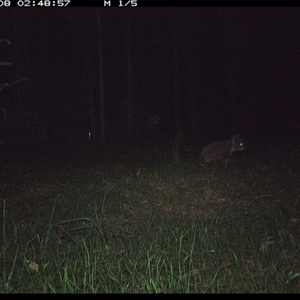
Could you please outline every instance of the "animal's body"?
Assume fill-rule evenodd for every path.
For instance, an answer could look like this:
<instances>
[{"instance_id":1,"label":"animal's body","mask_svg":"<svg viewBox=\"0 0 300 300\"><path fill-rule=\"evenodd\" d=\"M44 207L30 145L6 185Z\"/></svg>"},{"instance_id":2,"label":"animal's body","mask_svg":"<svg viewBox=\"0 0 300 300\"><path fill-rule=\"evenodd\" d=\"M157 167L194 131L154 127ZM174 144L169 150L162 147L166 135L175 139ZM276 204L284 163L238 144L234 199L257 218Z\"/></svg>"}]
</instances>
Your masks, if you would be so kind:
<instances>
[{"instance_id":1,"label":"animal's body","mask_svg":"<svg viewBox=\"0 0 300 300\"><path fill-rule=\"evenodd\" d=\"M235 161L235 159L232 155L233 153L238 151L242 151L245 149L244 142L241 140L240 135L235 135L229 140L215 142L210 144L203 148L201 153L200 160L201 163L218 162L223 162L227 163L229 161Z\"/></svg>"}]
</instances>

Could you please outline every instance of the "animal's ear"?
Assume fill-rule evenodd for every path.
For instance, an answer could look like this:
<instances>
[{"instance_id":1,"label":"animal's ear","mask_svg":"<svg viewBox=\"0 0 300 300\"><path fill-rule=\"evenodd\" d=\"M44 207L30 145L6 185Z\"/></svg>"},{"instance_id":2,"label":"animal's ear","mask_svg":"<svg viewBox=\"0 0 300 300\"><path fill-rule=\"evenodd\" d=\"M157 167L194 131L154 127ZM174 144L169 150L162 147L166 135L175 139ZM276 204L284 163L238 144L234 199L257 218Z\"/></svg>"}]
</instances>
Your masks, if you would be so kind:
<instances>
[{"instance_id":1,"label":"animal's ear","mask_svg":"<svg viewBox=\"0 0 300 300\"><path fill-rule=\"evenodd\" d=\"M240 139L240 134L236 134L238 135L232 135L232 141L234 141Z\"/></svg>"}]
</instances>

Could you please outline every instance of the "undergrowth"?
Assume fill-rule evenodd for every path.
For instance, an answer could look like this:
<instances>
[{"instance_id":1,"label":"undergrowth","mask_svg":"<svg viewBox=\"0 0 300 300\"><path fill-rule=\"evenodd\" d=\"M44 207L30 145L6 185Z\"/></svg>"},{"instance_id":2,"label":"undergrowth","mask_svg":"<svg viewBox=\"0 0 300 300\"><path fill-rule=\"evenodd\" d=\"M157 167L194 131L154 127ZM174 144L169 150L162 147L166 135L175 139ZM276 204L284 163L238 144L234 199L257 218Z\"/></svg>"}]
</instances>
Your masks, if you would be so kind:
<instances>
[{"instance_id":1,"label":"undergrowth","mask_svg":"<svg viewBox=\"0 0 300 300\"><path fill-rule=\"evenodd\" d=\"M299 189L300 174L290 160L299 161L295 153L282 161L269 159L267 164L254 159L233 165L197 165L193 159L180 159L178 150L175 158L165 156L151 160L144 164L133 157L124 161L92 161L65 166L33 169L22 167L22 176L12 176L1 182L2 226L2 239L0 291L4 293L241 293L299 292Z\"/></svg>"}]
</instances>

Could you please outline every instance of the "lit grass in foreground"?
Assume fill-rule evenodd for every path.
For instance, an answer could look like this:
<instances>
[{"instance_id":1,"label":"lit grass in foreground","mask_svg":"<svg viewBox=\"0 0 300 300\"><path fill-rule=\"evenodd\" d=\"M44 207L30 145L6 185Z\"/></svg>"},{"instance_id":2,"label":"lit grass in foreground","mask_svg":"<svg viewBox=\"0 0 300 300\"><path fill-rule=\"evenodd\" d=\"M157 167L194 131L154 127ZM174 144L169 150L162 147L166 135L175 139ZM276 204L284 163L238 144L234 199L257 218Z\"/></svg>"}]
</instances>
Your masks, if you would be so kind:
<instances>
[{"instance_id":1,"label":"lit grass in foreground","mask_svg":"<svg viewBox=\"0 0 300 300\"><path fill-rule=\"evenodd\" d=\"M197 167L179 162L175 164L165 162L147 167L131 164L92 165L76 169L44 172L26 177L26 185L19 183L19 193L8 195L6 204L8 212L2 222L5 226L1 256L2 275L0 285L0 292L29 293L222 293L300 292L297 280L300 267L298 260L299 253L298 232L295 219L289 213L297 204L297 194L286 173L272 167L232 166L227 167L219 166ZM289 189L281 189L286 180Z\"/></svg>"},{"instance_id":2,"label":"lit grass in foreground","mask_svg":"<svg viewBox=\"0 0 300 300\"><path fill-rule=\"evenodd\" d=\"M228 220L216 219L206 224L199 221L192 224L175 224L171 227L164 227L154 221L151 226L121 233L113 233L104 240L99 232L92 227L88 229L88 233L77 242L66 243L56 237L46 241L37 237L26 244L23 252L15 248L13 253L13 246L9 246L5 251L10 251L11 261L6 263L6 278L2 278L1 292L72 293L102 293L126 292L167 293L172 292L189 293L262 292L287 292L289 287L285 282L291 267L290 260L281 253L279 245L262 252L256 234L263 222L259 226L258 221L249 229L247 222L238 224ZM34 264L30 265L29 261L38 264L38 271Z\"/></svg>"}]
</instances>

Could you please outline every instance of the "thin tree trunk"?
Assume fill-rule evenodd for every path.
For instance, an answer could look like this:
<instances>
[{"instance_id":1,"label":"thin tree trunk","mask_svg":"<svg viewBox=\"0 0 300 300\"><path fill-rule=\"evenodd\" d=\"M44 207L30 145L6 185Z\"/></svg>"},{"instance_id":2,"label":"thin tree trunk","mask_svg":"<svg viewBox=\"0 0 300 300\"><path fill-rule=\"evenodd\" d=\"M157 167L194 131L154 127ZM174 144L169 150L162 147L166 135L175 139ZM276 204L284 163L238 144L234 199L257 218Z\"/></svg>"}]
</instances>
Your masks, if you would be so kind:
<instances>
[{"instance_id":1,"label":"thin tree trunk","mask_svg":"<svg viewBox=\"0 0 300 300\"><path fill-rule=\"evenodd\" d=\"M89 108L89 113L91 130L89 138L92 139L97 138L98 136L98 132L96 124L95 108L94 103L93 90L93 86L91 77L90 73L87 74L88 84L88 90ZM91 64L90 62L89 65Z\"/></svg>"},{"instance_id":2,"label":"thin tree trunk","mask_svg":"<svg viewBox=\"0 0 300 300\"><path fill-rule=\"evenodd\" d=\"M174 71L173 75L174 91L174 100L173 104L174 110L175 125L177 134L179 134L181 129L181 118L180 111L179 90L179 80L178 59L178 37L176 33L176 27L175 25L177 20L176 19L176 13L174 9L173 11L173 21L172 25L173 39L174 60Z\"/></svg>"},{"instance_id":3,"label":"thin tree trunk","mask_svg":"<svg viewBox=\"0 0 300 300\"><path fill-rule=\"evenodd\" d=\"M15 51L16 55L20 61L16 64L14 61L17 75L14 81L25 77L30 77L29 71L30 69L30 41L27 39L30 35L30 15L31 15L29 11L25 13L15 9L13 12L15 36L15 41L12 47ZM24 113L26 108L32 107L31 98L28 94L26 95L24 88L17 83L14 87L16 94L16 98L15 107L18 113Z\"/></svg>"},{"instance_id":4,"label":"thin tree trunk","mask_svg":"<svg viewBox=\"0 0 300 300\"><path fill-rule=\"evenodd\" d=\"M99 59L98 57L99 62L98 66L99 70L99 85L100 91L99 89L100 109L100 142L103 146L104 145L106 144L105 125L105 112L104 91L104 86L103 65L103 50L102 35L101 18L101 14L100 9L98 9L97 13L97 17L98 37L98 47Z\"/></svg>"},{"instance_id":5,"label":"thin tree trunk","mask_svg":"<svg viewBox=\"0 0 300 300\"><path fill-rule=\"evenodd\" d=\"M132 98L133 100L132 89L132 77L133 79L132 70L132 66L131 45L131 24L130 13L128 10L127 15L127 125L128 137L130 138L132 135L132 123L133 107Z\"/></svg>"},{"instance_id":6,"label":"thin tree trunk","mask_svg":"<svg viewBox=\"0 0 300 300\"><path fill-rule=\"evenodd\" d=\"M197 95L196 72L195 67L195 58L196 54L194 50L194 39L192 33L192 27L190 22L188 25L188 30L186 39L187 53L187 68L188 66L187 75L187 92L188 108L189 128L190 131L194 133L197 128L199 115L198 114L198 105L199 99Z\"/></svg>"},{"instance_id":7,"label":"thin tree trunk","mask_svg":"<svg viewBox=\"0 0 300 300\"><path fill-rule=\"evenodd\" d=\"M233 23L234 22L233 17L233 12L231 8L226 9L226 20L228 32L228 38L230 45L230 57L228 60L229 65L228 66L230 90L230 95L229 104L231 129L235 131L236 125L236 117L235 119L236 111L236 79L237 69L238 53L237 48L238 46L237 41L237 37L236 33L233 28L234 28Z\"/></svg>"}]
</instances>

